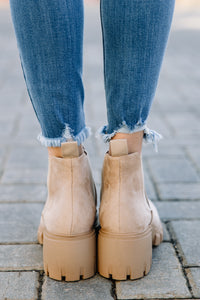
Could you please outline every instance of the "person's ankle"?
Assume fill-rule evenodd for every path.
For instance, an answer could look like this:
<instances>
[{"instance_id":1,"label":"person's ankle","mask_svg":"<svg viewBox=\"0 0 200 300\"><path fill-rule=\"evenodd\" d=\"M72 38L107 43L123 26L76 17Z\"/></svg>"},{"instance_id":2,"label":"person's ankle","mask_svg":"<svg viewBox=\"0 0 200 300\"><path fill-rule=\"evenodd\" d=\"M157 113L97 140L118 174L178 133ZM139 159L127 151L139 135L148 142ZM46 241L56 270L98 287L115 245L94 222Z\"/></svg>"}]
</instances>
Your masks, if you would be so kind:
<instances>
[{"instance_id":1,"label":"person's ankle","mask_svg":"<svg viewBox=\"0 0 200 300\"><path fill-rule=\"evenodd\" d=\"M62 149L61 147L48 147L48 156L51 157L56 157L63 158ZM82 144L78 146L79 154L80 156L83 153L84 149L82 145Z\"/></svg>"},{"instance_id":2,"label":"person's ankle","mask_svg":"<svg viewBox=\"0 0 200 300\"><path fill-rule=\"evenodd\" d=\"M61 147L48 147L48 153L49 157L60 157L61 159L62 155Z\"/></svg>"},{"instance_id":3,"label":"person's ankle","mask_svg":"<svg viewBox=\"0 0 200 300\"><path fill-rule=\"evenodd\" d=\"M136 152L140 153L142 152L142 148L143 134L144 134L143 131L138 131L140 132L129 133L131 134L125 133L117 132L113 138L110 140L119 139L126 139L127 141L128 149L128 154Z\"/></svg>"}]
</instances>

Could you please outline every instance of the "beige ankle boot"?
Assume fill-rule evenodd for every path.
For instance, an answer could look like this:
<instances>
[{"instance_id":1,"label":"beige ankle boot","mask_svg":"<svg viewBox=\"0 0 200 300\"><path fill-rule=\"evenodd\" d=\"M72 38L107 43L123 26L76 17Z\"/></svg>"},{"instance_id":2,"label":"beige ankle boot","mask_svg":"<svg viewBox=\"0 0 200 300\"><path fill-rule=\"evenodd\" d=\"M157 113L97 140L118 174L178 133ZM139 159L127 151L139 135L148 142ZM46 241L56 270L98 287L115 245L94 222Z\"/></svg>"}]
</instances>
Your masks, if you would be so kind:
<instances>
[{"instance_id":1,"label":"beige ankle boot","mask_svg":"<svg viewBox=\"0 0 200 300\"><path fill-rule=\"evenodd\" d=\"M78 146L76 142L68 142L62 144L62 150L63 158L53 157L49 158L49 168L47 186L48 184L48 198L42 213L40 225L38 231L38 241L43 244L43 257L45 273L51 278L59 280L74 281L91 277L95 274L96 250L96 236L94 226L96 214L96 191L89 164L86 151L79 155Z\"/></svg>"},{"instance_id":2,"label":"beige ankle boot","mask_svg":"<svg viewBox=\"0 0 200 300\"><path fill-rule=\"evenodd\" d=\"M149 201L145 194L144 188L143 171L141 157L139 153L128 154L127 140L112 140L110 143L110 154L106 152L102 172L101 204L100 205L100 223L101 227L98 238L98 270L101 275L108 278L110 277L117 280L136 279L142 277L149 272L152 260L152 244L157 245L161 243L162 239L162 225L155 206Z\"/></svg>"}]
</instances>

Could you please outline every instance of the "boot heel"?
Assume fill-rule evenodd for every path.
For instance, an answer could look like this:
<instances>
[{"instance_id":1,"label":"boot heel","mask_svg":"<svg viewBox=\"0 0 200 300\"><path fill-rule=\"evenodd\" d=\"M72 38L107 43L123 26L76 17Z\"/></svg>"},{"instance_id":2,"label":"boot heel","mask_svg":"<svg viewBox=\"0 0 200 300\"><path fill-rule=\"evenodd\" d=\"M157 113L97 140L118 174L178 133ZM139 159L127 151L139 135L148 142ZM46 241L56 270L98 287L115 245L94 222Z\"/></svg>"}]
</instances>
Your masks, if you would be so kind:
<instances>
[{"instance_id":1,"label":"boot heel","mask_svg":"<svg viewBox=\"0 0 200 300\"><path fill-rule=\"evenodd\" d=\"M96 235L94 231L86 235L73 236L67 237L55 236L50 234L45 231L43 235L43 254L44 268L46 275L52 278L57 280L74 281L91 277L95 274L96 268Z\"/></svg>"},{"instance_id":2,"label":"boot heel","mask_svg":"<svg viewBox=\"0 0 200 300\"><path fill-rule=\"evenodd\" d=\"M150 270L151 265L152 261L152 231L150 226L148 230L141 234L136 235L120 234L112 234L106 233L100 230L98 238L98 270L101 275L107 278L112 278L118 280L135 279L140 278L147 274Z\"/></svg>"}]
</instances>

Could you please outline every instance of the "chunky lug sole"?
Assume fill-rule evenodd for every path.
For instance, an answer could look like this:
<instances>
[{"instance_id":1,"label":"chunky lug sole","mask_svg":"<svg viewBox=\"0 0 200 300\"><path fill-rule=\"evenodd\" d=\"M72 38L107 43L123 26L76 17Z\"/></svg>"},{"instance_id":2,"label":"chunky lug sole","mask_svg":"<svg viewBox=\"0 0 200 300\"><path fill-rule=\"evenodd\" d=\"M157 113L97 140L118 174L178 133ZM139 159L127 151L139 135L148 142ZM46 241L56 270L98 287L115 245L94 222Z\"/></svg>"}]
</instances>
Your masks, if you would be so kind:
<instances>
[{"instance_id":1,"label":"chunky lug sole","mask_svg":"<svg viewBox=\"0 0 200 300\"><path fill-rule=\"evenodd\" d=\"M95 230L94 230L86 235L72 236L67 237L57 236L50 234L45 231L43 233L43 255L44 269L46 274L51 278L58 280L72 281L76 281L92 277L96 271L96 237Z\"/></svg>"},{"instance_id":2,"label":"chunky lug sole","mask_svg":"<svg viewBox=\"0 0 200 300\"><path fill-rule=\"evenodd\" d=\"M126 234L110 234L101 230L100 228L98 239L98 270L101 275L107 278L111 278L116 280L120 280L135 279L140 278L146 275L150 270L151 265L152 261L152 230L150 225L147 230L141 234L134 235Z\"/></svg>"}]
</instances>

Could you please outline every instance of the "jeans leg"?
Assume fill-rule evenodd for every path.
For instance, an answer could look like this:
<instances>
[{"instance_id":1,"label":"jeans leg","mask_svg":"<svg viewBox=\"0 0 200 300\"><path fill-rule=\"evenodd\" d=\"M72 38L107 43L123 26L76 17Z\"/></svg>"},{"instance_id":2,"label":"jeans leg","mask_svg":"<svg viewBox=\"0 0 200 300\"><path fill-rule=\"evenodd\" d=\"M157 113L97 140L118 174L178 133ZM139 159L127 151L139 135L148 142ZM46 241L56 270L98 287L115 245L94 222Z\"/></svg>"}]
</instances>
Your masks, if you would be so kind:
<instances>
[{"instance_id":1,"label":"jeans leg","mask_svg":"<svg viewBox=\"0 0 200 300\"><path fill-rule=\"evenodd\" d=\"M82 80L82 55L83 33L83 0L64 0L54 1L42 0L38 1L32 0L10 0L10 4L12 19L16 36L20 59L27 88L34 110L41 126L42 131L38 138L46 146L60 146L62 141L63 142L70 138L76 139L79 145L88 136L90 132L89 128L85 126L85 120L83 107L84 99L84 92Z\"/></svg>"},{"instance_id":2,"label":"jeans leg","mask_svg":"<svg viewBox=\"0 0 200 300\"><path fill-rule=\"evenodd\" d=\"M160 138L159 134L147 128L146 123L157 85L160 70L169 34L174 8L174 0L108 0L101 0L101 4L100 8L102 28L104 52L104 75L106 96L108 125L100 129L100 133L102 134L105 141L109 141L117 132L129 133L144 130L144 138L151 143Z\"/></svg>"}]
</instances>

